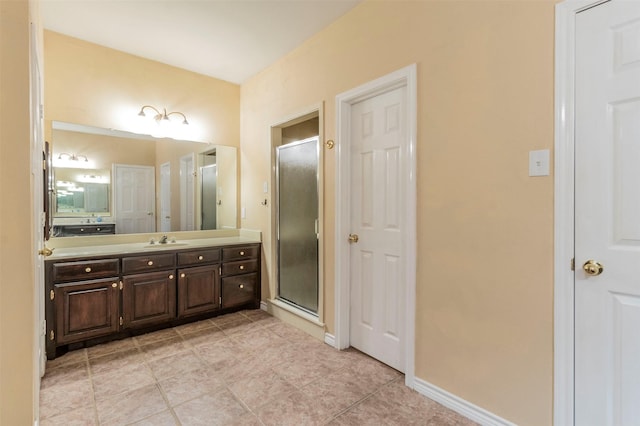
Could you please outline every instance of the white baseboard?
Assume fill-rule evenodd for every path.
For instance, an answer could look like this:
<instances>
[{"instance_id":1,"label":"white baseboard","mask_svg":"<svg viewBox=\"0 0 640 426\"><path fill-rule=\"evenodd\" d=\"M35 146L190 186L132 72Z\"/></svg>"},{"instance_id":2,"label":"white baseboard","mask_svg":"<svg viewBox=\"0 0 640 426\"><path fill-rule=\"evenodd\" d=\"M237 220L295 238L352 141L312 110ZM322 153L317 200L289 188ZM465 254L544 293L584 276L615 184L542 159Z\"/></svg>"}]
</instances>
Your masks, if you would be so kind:
<instances>
[{"instance_id":1,"label":"white baseboard","mask_svg":"<svg viewBox=\"0 0 640 426\"><path fill-rule=\"evenodd\" d=\"M325 333L324 342L330 346L335 348L336 346L335 336L329 333Z\"/></svg>"},{"instance_id":2,"label":"white baseboard","mask_svg":"<svg viewBox=\"0 0 640 426\"><path fill-rule=\"evenodd\" d=\"M268 305L265 301L261 301L260 304L260 309L264 311L268 311Z\"/></svg>"},{"instance_id":3,"label":"white baseboard","mask_svg":"<svg viewBox=\"0 0 640 426\"><path fill-rule=\"evenodd\" d=\"M421 394L466 417L484 426L516 426L515 424L492 413L436 386L416 377L414 380L414 389Z\"/></svg>"}]
</instances>

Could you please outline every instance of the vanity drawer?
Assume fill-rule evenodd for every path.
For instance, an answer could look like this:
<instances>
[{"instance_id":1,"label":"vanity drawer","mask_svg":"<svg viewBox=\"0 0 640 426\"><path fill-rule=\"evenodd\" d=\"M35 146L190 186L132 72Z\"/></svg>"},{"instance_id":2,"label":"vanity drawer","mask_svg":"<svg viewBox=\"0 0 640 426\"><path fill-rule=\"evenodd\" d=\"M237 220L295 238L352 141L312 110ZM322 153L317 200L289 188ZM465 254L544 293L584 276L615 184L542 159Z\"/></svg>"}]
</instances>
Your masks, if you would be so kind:
<instances>
[{"instance_id":1,"label":"vanity drawer","mask_svg":"<svg viewBox=\"0 0 640 426\"><path fill-rule=\"evenodd\" d=\"M112 259L105 259L54 263L52 266L52 277L54 282L76 281L110 277L119 275L119 259L116 258Z\"/></svg>"},{"instance_id":2,"label":"vanity drawer","mask_svg":"<svg viewBox=\"0 0 640 426\"><path fill-rule=\"evenodd\" d=\"M222 248L222 257L224 261L228 261L246 259L257 258L259 253L259 245L253 246L248 246L228 248Z\"/></svg>"},{"instance_id":3,"label":"vanity drawer","mask_svg":"<svg viewBox=\"0 0 640 426\"><path fill-rule=\"evenodd\" d=\"M258 267L258 259L253 259L249 260L232 262L227 262L222 264L222 275L232 275L248 273L257 271Z\"/></svg>"},{"instance_id":4,"label":"vanity drawer","mask_svg":"<svg viewBox=\"0 0 640 426\"><path fill-rule=\"evenodd\" d=\"M168 254L158 254L142 256L124 257L122 260L122 264L123 274L126 274L138 272L153 271L163 269L171 268L175 267L175 253L170 253Z\"/></svg>"},{"instance_id":5,"label":"vanity drawer","mask_svg":"<svg viewBox=\"0 0 640 426\"><path fill-rule=\"evenodd\" d=\"M251 274L247 274L222 278L222 284L221 288L222 292L222 308L226 308L246 304L251 302L255 302L256 294L256 288L258 284L257 273L253 273Z\"/></svg>"},{"instance_id":6,"label":"vanity drawer","mask_svg":"<svg viewBox=\"0 0 640 426\"><path fill-rule=\"evenodd\" d=\"M178 265L183 266L203 264L212 263L220 261L221 256L220 249L203 249L203 250L184 252L178 252Z\"/></svg>"}]
</instances>

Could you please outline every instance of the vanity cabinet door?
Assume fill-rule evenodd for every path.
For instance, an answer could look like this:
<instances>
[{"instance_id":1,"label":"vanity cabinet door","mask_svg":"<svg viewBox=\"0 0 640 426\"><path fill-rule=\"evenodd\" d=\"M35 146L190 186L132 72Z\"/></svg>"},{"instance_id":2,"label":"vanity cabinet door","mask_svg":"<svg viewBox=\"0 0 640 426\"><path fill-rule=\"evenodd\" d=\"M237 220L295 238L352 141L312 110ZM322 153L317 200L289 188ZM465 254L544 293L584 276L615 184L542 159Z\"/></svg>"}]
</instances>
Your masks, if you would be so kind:
<instances>
[{"instance_id":1,"label":"vanity cabinet door","mask_svg":"<svg viewBox=\"0 0 640 426\"><path fill-rule=\"evenodd\" d=\"M213 311L220 308L219 268L219 264L206 266L178 269L178 316L181 317Z\"/></svg>"},{"instance_id":2,"label":"vanity cabinet door","mask_svg":"<svg viewBox=\"0 0 640 426\"><path fill-rule=\"evenodd\" d=\"M57 344L67 344L117 332L119 324L119 300L118 277L97 280L58 284L54 284L56 316L56 338Z\"/></svg>"},{"instance_id":3,"label":"vanity cabinet door","mask_svg":"<svg viewBox=\"0 0 640 426\"><path fill-rule=\"evenodd\" d=\"M132 328L164 323L174 319L176 315L176 283L174 270L163 271L133 275L123 276L123 292L122 296L123 308L123 328Z\"/></svg>"}]
</instances>

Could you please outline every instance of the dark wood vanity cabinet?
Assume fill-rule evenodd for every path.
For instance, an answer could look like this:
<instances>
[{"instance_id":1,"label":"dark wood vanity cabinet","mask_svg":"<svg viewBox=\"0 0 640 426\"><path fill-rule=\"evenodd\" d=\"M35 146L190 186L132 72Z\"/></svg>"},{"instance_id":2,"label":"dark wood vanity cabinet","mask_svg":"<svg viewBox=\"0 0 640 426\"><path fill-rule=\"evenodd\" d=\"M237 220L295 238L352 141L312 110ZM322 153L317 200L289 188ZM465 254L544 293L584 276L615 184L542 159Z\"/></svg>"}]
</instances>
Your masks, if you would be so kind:
<instances>
[{"instance_id":1,"label":"dark wood vanity cabinet","mask_svg":"<svg viewBox=\"0 0 640 426\"><path fill-rule=\"evenodd\" d=\"M241 246L237 247L223 248L222 253L223 262L221 269L221 280L222 308L229 308L244 305L248 303L254 302L256 308L259 308L259 296L256 300L256 294L259 294L259 246Z\"/></svg>"},{"instance_id":2,"label":"dark wood vanity cabinet","mask_svg":"<svg viewBox=\"0 0 640 426\"><path fill-rule=\"evenodd\" d=\"M47 263L46 274L48 304L46 305L49 340L64 344L72 343L110 334L118 331L120 315L120 300L119 287L120 263L118 258L105 259L51 262Z\"/></svg>"},{"instance_id":3,"label":"dark wood vanity cabinet","mask_svg":"<svg viewBox=\"0 0 640 426\"><path fill-rule=\"evenodd\" d=\"M163 250L159 253L144 253L128 255L51 260L46 261L47 302L45 306L47 325L47 358L54 359L59 349L71 344L88 344L206 318L244 308L258 308L260 304L260 266L259 262L260 244L241 245L195 249Z\"/></svg>"},{"instance_id":4,"label":"dark wood vanity cabinet","mask_svg":"<svg viewBox=\"0 0 640 426\"><path fill-rule=\"evenodd\" d=\"M178 262L178 316L182 317L216 311L221 305L219 279L221 252L220 248L207 248L207 249L179 252L177 256Z\"/></svg>"},{"instance_id":5,"label":"dark wood vanity cabinet","mask_svg":"<svg viewBox=\"0 0 640 426\"><path fill-rule=\"evenodd\" d=\"M80 225L77 224L73 225L53 225L53 235L56 237L66 237L86 235L104 235L115 234L115 224L82 224Z\"/></svg>"}]
</instances>

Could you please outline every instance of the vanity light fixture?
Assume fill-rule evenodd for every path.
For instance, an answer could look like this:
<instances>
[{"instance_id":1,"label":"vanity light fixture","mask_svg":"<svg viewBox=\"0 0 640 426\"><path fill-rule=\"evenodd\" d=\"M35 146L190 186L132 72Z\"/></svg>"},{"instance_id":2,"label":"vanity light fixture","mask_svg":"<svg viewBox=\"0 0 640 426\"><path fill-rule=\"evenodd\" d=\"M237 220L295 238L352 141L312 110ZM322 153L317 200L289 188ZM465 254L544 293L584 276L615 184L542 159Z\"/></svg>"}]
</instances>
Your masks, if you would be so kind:
<instances>
[{"instance_id":1,"label":"vanity light fixture","mask_svg":"<svg viewBox=\"0 0 640 426\"><path fill-rule=\"evenodd\" d=\"M64 153L59 153L58 160L78 161L82 161L87 162L89 161L87 157L85 155L81 155Z\"/></svg>"},{"instance_id":2,"label":"vanity light fixture","mask_svg":"<svg viewBox=\"0 0 640 426\"><path fill-rule=\"evenodd\" d=\"M162 112L158 109L152 106L148 105L143 105L137 116L147 117L147 112L146 114L145 109L150 109L154 111L156 115L153 115L153 119L159 124L168 123L171 121L170 116L174 115L178 115L182 117L182 122L181 124L185 125L189 124L187 120L185 115L181 112L177 111L167 113L166 108L163 108Z\"/></svg>"}]
</instances>

